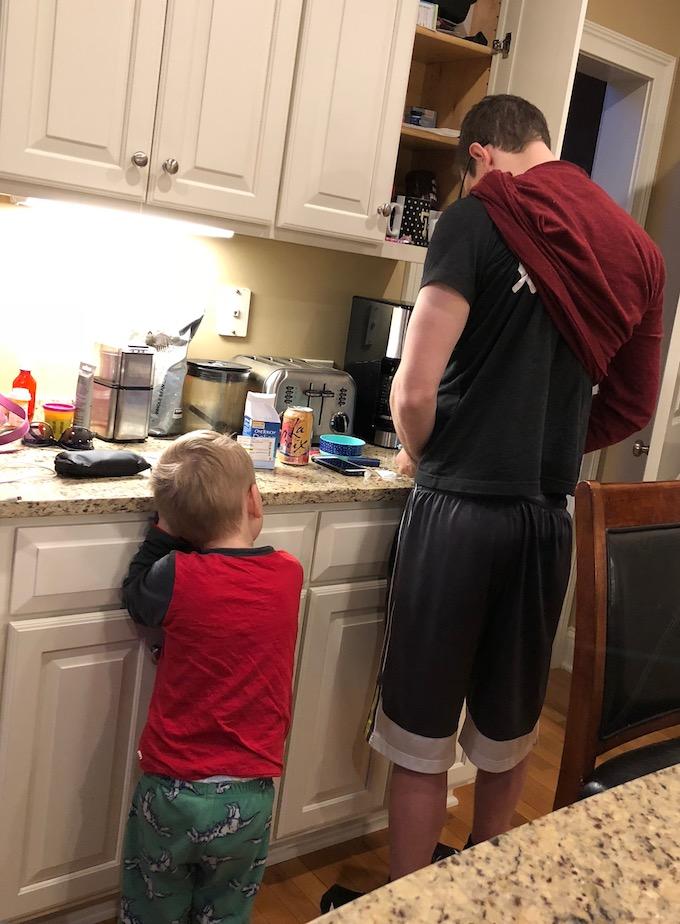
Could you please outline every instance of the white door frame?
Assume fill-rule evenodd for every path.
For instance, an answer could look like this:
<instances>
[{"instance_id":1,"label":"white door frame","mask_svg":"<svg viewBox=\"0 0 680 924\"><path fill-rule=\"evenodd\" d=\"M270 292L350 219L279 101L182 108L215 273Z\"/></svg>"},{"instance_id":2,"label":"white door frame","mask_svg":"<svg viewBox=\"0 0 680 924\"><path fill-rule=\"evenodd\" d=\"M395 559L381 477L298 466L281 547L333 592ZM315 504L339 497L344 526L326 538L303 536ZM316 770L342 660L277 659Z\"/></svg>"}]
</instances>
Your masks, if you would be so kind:
<instances>
[{"instance_id":1,"label":"white door frame","mask_svg":"<svg viewBox=\"0 0 680 924\"><path fill-rule=\"evenodd\" d=\"M678 364L680 357L680 301L677 308L659 396L644 474L644 481L652 481L659 480L661 463L670 427L674 425L680 415L680 396L678 392ZM661 474L661 480L667 477L673 477L665 471Z\"/></svg>"},{"instance_id":2,"label":"white door frame","mask_svg":"<svg viewBox=\"0 0 680 924\"><path fill-rule=\"evenodd\" d=\"M649 82L645 115L638 144L636 160L632 173L631 183L632 199L631 214L640 224L644 225L658 166L669 105L675 78L677 59L667 54L586 19L581 45L580 53L593 61L599 62L602 66L604 79L606 79L606 67L611 66L618 71L622 70Z\"/></svg>"}]
</instances>

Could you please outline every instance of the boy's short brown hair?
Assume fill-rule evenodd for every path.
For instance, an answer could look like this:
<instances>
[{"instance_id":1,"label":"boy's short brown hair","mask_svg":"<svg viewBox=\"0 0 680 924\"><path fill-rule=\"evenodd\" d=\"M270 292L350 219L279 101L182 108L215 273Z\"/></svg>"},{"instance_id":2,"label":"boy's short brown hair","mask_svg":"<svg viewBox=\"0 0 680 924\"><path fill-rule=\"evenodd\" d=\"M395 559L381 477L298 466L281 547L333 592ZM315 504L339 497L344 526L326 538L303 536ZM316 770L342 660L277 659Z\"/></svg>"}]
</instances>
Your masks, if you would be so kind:
<instances>
[{"instance_id":1,"label":"boy's short brown hair","mask_svg":"<svg viewBox=\"0 0 680 924\"><path fill-rule=\"evenodd\" d=\"M521 97L507 94L488 95L469 110L462 122L459 144L459 156L461 168L469 167L471 175L475 176L475 166L474 161L470 163L469 149L472 143L477 142L483 146L492 145L500 150L510 153L521 153L531 142L542 141L550 148L551 138L545 115L534 105Z\"/></svg>"},{"instance_id":2,"label":"boy's short brown hair","mask_svg":"<svg viewBox=\"0 0 680 924\"><path fill-rule=\"evenodd\" d=\"M200 548L209 542L235 532L242 521L244 497L255 481L255 475L251 459L247 452L228 436L209 431L196 431L179 438L166 449L153 471L152 485L158 512L176 535Z\"/></svg>"}]
</instances>

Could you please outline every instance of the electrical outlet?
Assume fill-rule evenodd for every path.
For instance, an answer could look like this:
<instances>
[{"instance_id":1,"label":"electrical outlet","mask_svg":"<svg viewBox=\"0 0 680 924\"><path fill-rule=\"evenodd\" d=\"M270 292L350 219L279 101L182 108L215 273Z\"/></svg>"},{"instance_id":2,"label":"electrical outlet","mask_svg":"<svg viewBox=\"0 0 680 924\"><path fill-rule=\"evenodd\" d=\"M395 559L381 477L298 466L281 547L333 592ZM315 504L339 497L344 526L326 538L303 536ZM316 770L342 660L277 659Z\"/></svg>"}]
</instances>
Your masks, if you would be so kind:
<instances>
[{"instance_id":1,"label":"electrical outlet","mask_svg":"<svg viewBox=\"0 0 680 924\"><path fill-rule=\"evenodd\" d=\"M245 287L227 286L221 286L216 298L216 324L217 332L220 336L233 337L243 337L247 336L251 296L251 290Z\"/></svg>"}]
</instances>

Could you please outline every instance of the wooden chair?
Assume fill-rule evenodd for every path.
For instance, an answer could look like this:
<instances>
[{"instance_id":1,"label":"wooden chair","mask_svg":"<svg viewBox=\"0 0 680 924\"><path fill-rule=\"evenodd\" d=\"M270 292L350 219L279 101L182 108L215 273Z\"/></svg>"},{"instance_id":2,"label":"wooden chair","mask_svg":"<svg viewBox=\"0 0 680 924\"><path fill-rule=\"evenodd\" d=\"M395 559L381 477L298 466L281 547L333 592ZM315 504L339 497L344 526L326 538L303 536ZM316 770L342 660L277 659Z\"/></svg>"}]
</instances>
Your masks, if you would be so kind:
<instances>
[{"instance_id":1,"label":"wooden chair","mask_svg":"<svg viewBox=\"0 0 680 924\"><path fill-rule=\"evenodd\" d=\"M680 738L636 749L607 760L595 770L596 758L630 741L680 723L680 481L667 483L615 484L582 483L576 490L577 591L575 655L563 757L554 807L560 807L680 761Z\"/></svg>"}]
</instances>

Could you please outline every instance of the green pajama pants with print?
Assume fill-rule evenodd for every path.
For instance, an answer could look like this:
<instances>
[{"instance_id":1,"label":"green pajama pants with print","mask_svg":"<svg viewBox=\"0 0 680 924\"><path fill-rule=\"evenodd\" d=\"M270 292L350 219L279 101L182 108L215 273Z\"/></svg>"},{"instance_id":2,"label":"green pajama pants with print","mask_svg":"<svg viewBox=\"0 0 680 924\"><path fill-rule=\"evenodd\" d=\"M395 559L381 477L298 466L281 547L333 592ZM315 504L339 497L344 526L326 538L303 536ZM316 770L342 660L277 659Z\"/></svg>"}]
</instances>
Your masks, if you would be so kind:
<instances>
[{"instance_id":1,"label":"green pajama pants with print","mask_svg":"<svg viewBox=\"0 0 680 924\"><path fill-rule=\"evenodd\" d=\"M257 892L262 880L270 835L274 789L270 779L213 783L186 782L158 776L144 775L137 786L126 830L120 920L123 924L247 924Z\"/></svg>"}]
</instances>

